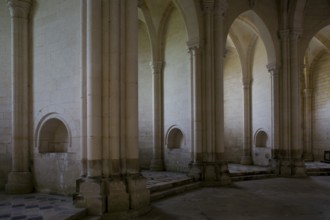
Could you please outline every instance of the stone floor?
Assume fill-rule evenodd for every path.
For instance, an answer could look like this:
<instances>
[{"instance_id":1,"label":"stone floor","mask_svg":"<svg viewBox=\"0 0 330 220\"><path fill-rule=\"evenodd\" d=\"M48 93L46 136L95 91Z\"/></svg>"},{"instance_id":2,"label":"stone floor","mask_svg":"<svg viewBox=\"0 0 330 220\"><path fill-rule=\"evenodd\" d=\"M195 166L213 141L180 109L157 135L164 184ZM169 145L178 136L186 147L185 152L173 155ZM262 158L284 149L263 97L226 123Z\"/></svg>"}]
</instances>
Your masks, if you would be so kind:
<instances>
[{"instance_id":1,"label":"stone floor","mask_svg":"<svg viewBox=\"0 0 330 220\"><path fill-rule=\"evenodd\" d=\"M166 219L177 220L190 219L188 220L235 219L326 219L330 219L330 180L329 176L323 177L311 177L303 179L293 179L275 178L263 180L238 182L233 183L232 187L214 188L203 188L181 195L161 200L152 204L153 208L149 214L137 219L142 220L164 220ZM85 214L85 210L75 208L72 203L72 198L60 196L43 194L37 193L25 195L8 195L0 191L0 220L28 219L31 220L54 220L77 219ZM185 173L143 171L142 174L148 178L147 187L149 187L167 182L188 178ZM250 166L244 166L236 164L229 164L229 169L231 173L240 172L249 172L270 170L266 167ZM330 164L316 162L311 163L306 163L306 167L315 168L330 168Z\"/></svg>"},{"instance_id":2,"label":"stone floor","mask_svg":"<svg viewBox=\"0 0 330 220\"><path fill-rule=\"evenodd\" d=\"M82 216L85 216L86 214L84 209L75 208L72 203L72 198L68 197L52 195L36 193L23 195L8 195L3 192L0 192L0 220L57 220L74 219L78 219Z\"/></svg>"},{"instance_id":3,"label":"stone floor","mask_svg":"<svg viewBox=\"0 0 330 220\"><path fill-rule=\"evenodd\" d=\"M310 177L298 179L292 178L276 178L238 182L233 183L230 187L206 188L202 188L179 195L161 200L152 204L152 210L146 215L135 219L138 220L219 220L217 219L226 220L279 220L321 220L330 219L330 176L323 176L321 177Z\"/></svg>"}]
</instances>

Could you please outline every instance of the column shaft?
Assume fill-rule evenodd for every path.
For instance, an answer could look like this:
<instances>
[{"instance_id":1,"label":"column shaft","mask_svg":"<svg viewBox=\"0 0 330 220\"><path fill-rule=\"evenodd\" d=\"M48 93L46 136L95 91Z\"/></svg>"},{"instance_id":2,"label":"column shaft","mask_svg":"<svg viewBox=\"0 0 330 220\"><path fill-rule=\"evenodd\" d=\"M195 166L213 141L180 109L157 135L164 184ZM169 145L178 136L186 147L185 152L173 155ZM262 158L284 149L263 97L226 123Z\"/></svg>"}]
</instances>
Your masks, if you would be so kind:
<instances>
[{"instance_id":1,"label":"column shaft","mask_svg":"<svg viewBox=\"0 0 330 220\"><path fill-rule=\"evenodd\" d=\"M126 113L125 117L126 121L126 145L127 147L126 152L127 172L131 174L134 173L139 173L139 161L138 138L138 58L137 60L138 52L138 36L137 5L137 1L128 0L126 3L126 9L125 13L126 17L126 39L126 79Z\"/></svg>"},{"instance_id":2,"label":"column shaft","mask_svg":"<svg viewBox=\"0 0 330 220\"><path fill-rule=\"evenodd\" d=\"M11 68L12 82L12 157L12 171L8 176L8 182L6 185L6 192L11 193L27 193L31 192L33 188L32 181L32 176L29 170L29 117L29 66L29 28L28 21L30 9L32 4L30 0L9 0L7 2L11 17L11 40L12 64Z\"/></svg>"},{"instance_id":3,"label":"column shaft","mask_svg":"<svg viewBox=\"0 0 330 220\"><path fill-rule=\"evenodd\" d=\"M280 101L279 72L280 71L279 67L273 66L267 66L269 73L270 71L271 79L271 116L272 122L271 120L272 141L271 147L272 149L272 156L274 159L278 159L280 154L280 148L279 150L280 144Z\"/></svg>"},{"instance_id":4,"label":"column shaft","mask_svg":"<svg viewBox=\"0 0 330 220\"><path fill-rule=\"evenodd\" d=\"M207 131L205 134L205 145L204 156L206 161L210 162L214 162L214 151L215 153L214 144L215 146L214 139L214 83L214 68L213 64L214 52L213 48L214 43L213 40L213 18L214 2L210 1L204 1L205 25L205 38L206 42L205 49L205 92L205 113L206 117L205 124L205 128Z\"/></svg>"},{"instance_id":5,"label":"column shaft","mask_svg":"<svg viewBox=\"0 0 330 220\"><path fill-rule=\"evenodd\" d=\"M120 134L121 136L120 127L121 116L120 97L121 99L120 92L121 92L120 87L120 59L120 29L120 0L114 0L110 2L110 17L111 21L109 25L110 33L109 41L110 46L109 77L109 91L110 95L109 106L110 104L109 111L109 133L110 131L109 138L111 166L110 175L119 175L121 171L120 156L120 141L121 143Z\"/></svg>"},{"instance_id":6,"label":"column shaft","mask_svg":"<svg viewBox=\"0 0 330 220\"><path fill-rule=\"evenodd\" d=\"M150 65L152 69L153 75L153 156L150 167L151 170L157 170L159 171L164 170L163 151L163 144L164 140L163 133L163 62L159 61L153 61Z\"/></svg>"},{"instance_id":7,"label":"column shaft","mask_svg":"<svg viewBox=\"0 0 330 220\"><path fill-rule=\"evenodd\" d=\"M102 20L101 16L102 12L101 0L87 0L87 50L87 91L87 163L88 167L87 173L88 177L100 177L102 174L102 106L102 74L101 69L102 59L102 50L101 46L102 42Z\"/></svg>"},{"instance_id":8,"label":"column shaft","mask_svg":"<svg viewBox=\"0 0 330 220\"><path fill-rule=\"evenodd\" d=\"M304 159L306 161L313 161L312 142L312 89L306 89L304 90L305 106L305 140Z\"/></svg>"},{"instance_id":9,"label":"column shaft","mask_svg":"<svg viewBox=\"0 0 330 220\"><path fill-rule=\"evenodd\" d=\"M215 115L215 161L219 162L224 160L224 90L223 67L225 47L226 38L224 36L224 14L227 8L226 1L219 1L217 3L214 18L215 19L214 24L214 41L215 39L214 48L214 73L213 71L214 77L214 99L215 105L214 107Z\"/></svg>"},{"instance_id":10,"label":"column shaft","mask_svg":"<svg viewBox=\"0 0 330 220\"><path fill-rule=\"evenodd\" d=\"M291 106L290 110L291 116L291 147L290 149L291 157L296 158L301 158L302 154L303 147L302 142L302 108L303 110L302 102L302 98L301 93L302 95L301 78L302 74L301 72L298 54L299 54L298 47L299 38L301 33L298 31L293 30L290 34L290 74L291 98L292 96L291 102Z\"/></svg>"},{"instance_id":11,"label":"column shaft","mask_svg":"<svg viewBox=\"0 0 330 220\"><path fill-rule=\"evenodd\" d=\"M243 155L241 159L241 164L247 165L252 164L251 153L251 148L252 144L251 140L252 128L252 104L251 83L251 79L243 79L243 101L244 111L243 116L244 120L243 125L244 123L243 138Z\"/></svg>"}]
</instances>

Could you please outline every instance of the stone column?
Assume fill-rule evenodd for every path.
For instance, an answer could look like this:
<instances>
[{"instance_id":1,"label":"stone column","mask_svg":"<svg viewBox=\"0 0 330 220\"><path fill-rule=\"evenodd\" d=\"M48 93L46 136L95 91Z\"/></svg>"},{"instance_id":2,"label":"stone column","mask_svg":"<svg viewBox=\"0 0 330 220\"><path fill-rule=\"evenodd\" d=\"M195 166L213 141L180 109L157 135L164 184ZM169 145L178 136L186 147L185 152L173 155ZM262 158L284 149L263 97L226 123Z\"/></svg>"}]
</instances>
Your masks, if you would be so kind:
<instances>
[{"instance_id":1,"label":"stone column","mask_svg":"<svg viewBox=\"0 0 330 220\"><path fill-rule=\"evenodd\" d=\"M102 177L102 85L102 15L102 0L86 0L85 5L86 3L86 105L87 147L87 178L82 178L77 181L77 190L78 194L74 197L74 202L77 207L86 207L89 215L102 215L105 211L105 183Z\"/></svg>"},{"instance_id":2,"label":"stone column","mask_svg":"<svg viewBox=\"0 0 330 220\"><path fill-rule=\"evenodd\" d=\"M214 110L215 106L214 105L214 9L215 5L214 0L203 0L202 5L204 13L204 34L205 38L204 59L204 76L205 90L203 96L205 104L204 110L203 114L205 115L204 126L207 131L204 135L205 137L203 153L203 161L211 163L215 161L215 145L214 138L215 134L214 121L215 121Z\"/></svg>"},{"instance_id":3,"label":"stone column","mask_svg":"<svg viewBox=\"0 0 330 220\"><path fill-rule=\"evenodd\" d=\"M241 158L241 164L245 165L249 165L252 164L251 153L251 148L252 144L251 140L252 126L252 105L251 84L252 79L244 79L242 80L243 88L243 100L244 112L243 116L244 120L243 125L244 123L243 138L243 155Z\"/></svg>"},{"instance_id":4,"label":"stone column","mask_svg":"<svg viewBox=\"0 0 330 220\"><path fill-rule=\"evenodd\" d=\"M303 75L301 68L299 57L299 41L302 31L300 30L292 30L290 34L290 73L291 99L291 106L290 110L291 116L291 134L290 159L293 164L292 171L294 176L306 176L304 161L302 160L303 148L303 138L302 131L303 119L302 115L303 111L302 98L302 83L301 79Z\"/></svg>"},{"instance_id":5,"label":"stone column","mask_svg":"<svg viewBox=\"0 0 330 220\"><path fill-rule=\"evenodd\" d=\"M160 171L164 170L163 151L163 145L164 141L163 134L163 61L154 61L150 63L153 74L153 146L154 144L153 152L153 156L149 170Z\"/></svg>"},{"instance_id":6,"label":"stone column","mask_svg":"<svg viewBox=\"0 0 330 220\"><path fill-rule=\"evenodd\" d=\"M12 82L12 170L8 176L8 182L5 187L6 193L28 193L33 191L32 175L29 169L29 106L29 24L29 15L32 3L32 0L8 0L7 4L10 11L11 19L11 52L12 64L11 68Z\"/></svg>"},{"instance_id":7,"label":"stone column","mask_svg":"<svg viewBox=\"0 0 330 220\"><path fill-rule=\"evenodd\" d=\"M279 32L281 43L281 48L282 64L281 68L282 72L280 80L281 80L281 84L280 97L282 98L280 110L281 111L280 126L280 144L279 155L278 153L279 158L276 167L277 173L282 176L291 176L290 143L291 145L291 116L290 112L291 98L290 86L291 82L290 77L290 66L288 61L290 57L289 40L289 31L290 30L286 29Z\"/></svg>"},{"instance_id":8,"label":"stone column","mask_svg":"<svg viewBox=\"0 0 330 220\"><path fill-rule=\"evenodd\" d=\"M223 94L223 62L225 45L224 26L224 13L227 7L227 2L224 0L220 1L208 0L204 0L203 2L205 29L205 61L204 59L205 75L204 81L205 91L203 98L205 99L203 113L205 116L204 123L206 132L203 135L205 147L203 162L202 178L205 185L222 185L230 183L231 180L228 174L228 166L224 159L224 117Z\"/></svg>"},{"instance_id":9,"label":"stone column","mask_svg":"<svg viewBox=\"0 0 330 220\"><path fill-rule=\"evenodd\" d=\"M313 161L312 142L312 89L306 89L304 90L305 110L305 147L303 157L305 161Z\"/></svg>"},{"instance_id":10,"label":"stone column","mask_svg":"<svg viewBox=\"0 0 330 220\"><path fill-rule=\"evenodd\" d=\"M202 123L201 119L202 103L202 91L201 84L202 86L201 67L201 55L199 46L199 42L188 42L189 51L190 55L191 73L192 85L191 83L192 109L192 156L192 161L189 176L193 177L197 180L201 179L201 174L202 152Z\"/></svg>"},{"instance_id":11,"label":"stone column","mask_svg":"<svg viewBox=\"0 0 330 220\"><path fill-rule=\"evenodd\" d=\"M86 64L87 70L87 161L87 176L91 178L102 176L102 167L101 163L102 159L102 109L102 89L102 71L102 20L101 13L102 11L101 0L87 0L87 66Z\"/></svg>"},{"instance_id":12,"label":"stone column","mask_svg":"<svg viewBox=\"0 0 330 220\"><path fill-rule=\"evenodd\" d=\"M274 65L268 65L267 67L271 77L271 128L272 136L271 134L272 140L271 146L272 150L272 158L276 160L279 159L281 154L280 149L280 96L280 80L279 76L280 68Z\"/></svg>"}]
</instances>

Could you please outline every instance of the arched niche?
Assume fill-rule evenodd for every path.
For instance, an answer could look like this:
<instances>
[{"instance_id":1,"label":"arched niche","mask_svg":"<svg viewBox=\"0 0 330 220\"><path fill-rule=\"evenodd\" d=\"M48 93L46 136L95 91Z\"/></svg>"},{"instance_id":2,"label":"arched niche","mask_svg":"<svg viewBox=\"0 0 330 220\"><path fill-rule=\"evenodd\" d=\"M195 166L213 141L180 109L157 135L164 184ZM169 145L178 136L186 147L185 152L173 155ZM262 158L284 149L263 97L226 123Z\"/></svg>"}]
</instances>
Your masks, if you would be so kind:
<instances>
[{"instance_id":1,"label":"arched niche","mask_svg":"<svg viewBox=\"0 0 330 220\"><path fill-rule=\"evenodd\" d=\"M58 117L54 117L50 116L48 117L47 117L41 122L37 132L37 146L39 153L60 153L67 152L68 148L71 144L71 137L69 129L64 120Z\"/></svg>"},{"instance_id":2,"label":"arched niche","mask_svg":"<svg viewBox=\"0 0 330 220\"><path fill-rule=\"evenodd\" d=\"M166 140L166 145L168 149L178 149L182 147L184 145L185 141L184 135L182 131L177 127L173 127L169 129Z\"/></svg>"},{"instance_id":3,"label":"arched niche","mask_svg":"<svg viewBox=\"0 0 330 220\"><path fill-rule=\"evenodd\" d=\"M258 130L255 135L255 145L256 147L265 148L267 147L268 137L267 133L266 132L262 130Z\"/></svg>"}]
</instances>

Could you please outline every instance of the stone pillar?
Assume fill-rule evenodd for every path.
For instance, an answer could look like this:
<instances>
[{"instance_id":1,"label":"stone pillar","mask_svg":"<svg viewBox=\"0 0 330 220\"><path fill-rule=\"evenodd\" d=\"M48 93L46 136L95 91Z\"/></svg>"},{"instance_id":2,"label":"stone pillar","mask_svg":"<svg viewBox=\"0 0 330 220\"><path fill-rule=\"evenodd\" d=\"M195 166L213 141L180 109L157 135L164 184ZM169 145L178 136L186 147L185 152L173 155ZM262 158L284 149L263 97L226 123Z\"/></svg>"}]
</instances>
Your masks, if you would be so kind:
<instances>
[{"instance_id":1,"label":"stone pillar","mask_svg":"<svg viewBox=\"0 0 330 220\"><path fill-rule=\"evenodd\" d=\"M252 164L251 153L252 141L251 143L252 125L252 105L251 84L251 79L243 79L242 83L243 85L243 100L244 112L243 116L244 120L243 141L243 155L241 158L241 164L245 165L249 165Z\"/></svg>"},{"instance_id":2,"label":"stone pillar","mask_svg":"<svg viewBox=\"0 0 330 220\"><path fill-rule=\"evenodd\" d=\"M5 187L6 193L28 193L33 191L32 175L29 169L29 117L30 119L29 110L29 30L29 15L32 3L32 0L8 0L7 4L10 11L11 19L11 52L12 64L11 68L12 82L12 170L8 176L8 182Z\"/></svg>"},{"instance_id":3,"label":"stone pillar","mask_svg":"<svg viewBox=\"0 0 330 220\"><path fill-rule=\"evenodd\" d=\"M192 138L192 160L189 175L190 176L197 180L201 180L201 174L202 152L202 123L201 119L202 103L202 91L201 84L202 86L201 67L201 55L199 46L199 42L188 42L188 46L190 55L191 73L192 84L191 85L192 91L191 89L192 103Z\"/></svg>"},{"instance_id":4,"label":"stone pillar","mask_svg":"<svg viewBox=\"0 0 330 220\"><path fill-rule=\"evenodd\" d=\"M205 90L203 96L205 104L204 110L203 114L205 115L204 128L208 132L205 132L205 139L203 153L203 161L212 162L216 161L214 156L215 150L215 145L214 138L215 134L214 121L215 121L214 110L215 106L214 105L214 35L213 37L214 31L214 0L203 0L202 5L204 13L204 34L205 38L204 59L204 76Z\"/></svg>"},{"instance_id":5,"label":"stone pillar","mask_svg":"<svg viewBox=\"0 0 330 220\"><path fill-rule=\"evenodd\" d=\"M102 7L101 0L87 0L87 55L87 64L86 62L87 74L87 176L91 178L102 176L102 163L101 165L102 157L102 110L102 63L102 16L101 18Z\"/></svg>"},{"instance_id":6,"label":"stone pillar","mask_svg":"<svg viewBox=\"0 0 330 220\"><path fill-rule=\"evenodd\" d=\"M305 88L304 91L304 139L304 148L303 159L306 161L313 161L312 140L312 94L313 90L311 88L311 80L310 67L309 63L308 54L305 54L304 63Z\"/></svg>"},{"instance_id":7,"label":"stone pillar","mask_svg":"<svg viewBox=\"0 0 330 220\"><path fill-rule=\"evenodd\" d=\"M303 155L304 160L307 161L313 161L312 142L312 89L306 89L304 90L305 110L305 147Z\"/></svg>"},{"instance_id":8,"label":"stone pillar","mask_svg":"<svg viewBox=\"0 0 330 220\"><path fill-rule=\"evenodd\" d=\"M278 153L279 158L276 165L277 169L277 173L282 176L291 176L291 159L290 161L291 156L290 152L291 146L291 119L290 108L291 102L290 81L291 83L290 76L290 72L289 70L290 66L288 61L290 57L289 40L289 30L285 29L280 31L279 33L281 41L281 48L282 64L281 68L282 72L280 80L281 80L281 84L280 97L282 98L280 110L281 110L280 127L280 134L281 140L280 144L279 155Z\"/></svg>"},{"instance_id":9,"label":"stone pillar","mask_svg":"<svg viewBox=\"0 0 330 220\"><path fill-rule=\"evenodd\" d=\"M228 171L228 167L226 162L223 157L224 153L224 117L223 94L223 62L226 38L224 35L224 14L227 8L227 2L224 0L220 1L208 0L204 0L202 4L204 12L205 32L205 56L204 58L205 76L204 80L205 92L202 97L205 99L203 113L207 117L203 118L205 133L203 136L205 145L203 162L202 179L205 185L222 185L230 183L231 181Z\"/></svg>"},{"instance_id":10,"label":"stone pillar","mask_svg":"<svg viewBox=\"0 0 330 220\"><path fill-rule=\"evenodd\" d=\"M86 0L85 5L86 3L86 85L86 103L87 107L86 112L87 117L86 121L87 129L87 178L82 178L77 181L77 194L74 199L75 205L79 207L86 207L89 215L102 215L105 211L106 207L105 204L105 183L102 177L102 85L102 15L102 0Z\"/></svg>"},{"instance_id":11,"label":"stone pillar","mask_svg":"<svg viewBox=\"0 0 330 220\"><path fill-rule=\"evenodd\" d=\"M154 61L150 63L153 74L153 146L154 144L153 152L153 156L149 170L160 171L164 170L163 149L164 138L163 137L163 61Z\"/></svg>"},{"instance_id":12,"label":"stone pillar","mask_svg":"<svg viewBox=\"0 0 330 220\"><path fill-rule=\"evenodd\" d=\"M273 162L275 162L281 157L280 142L280 85L280 80L279 75L280 69L278 66L274 65L267 65L267 67L271 77L271 128L272 136L271 134L272 139L271 140L272 156Z\"/></svg>"},{"instance_id":13,"label":"stone pillar","mask_svg":"<svg viewBox=\"0 0 330 220\"><path fill-rule=\"evenodd\" d=\"M300 52L298 47L299 41L302 31L300 30L292 30L290 34L290 73L291 99L291 106L290 110L291 116L291 144L290 157L293 164L292 174L298 177L302 176L306 176L306 173L304 163L302 159L303 149L303 140L302 129L303 121L302 88L302 78L303 74L301 68L299 57Z\"/></svg>"}]
</instances>

